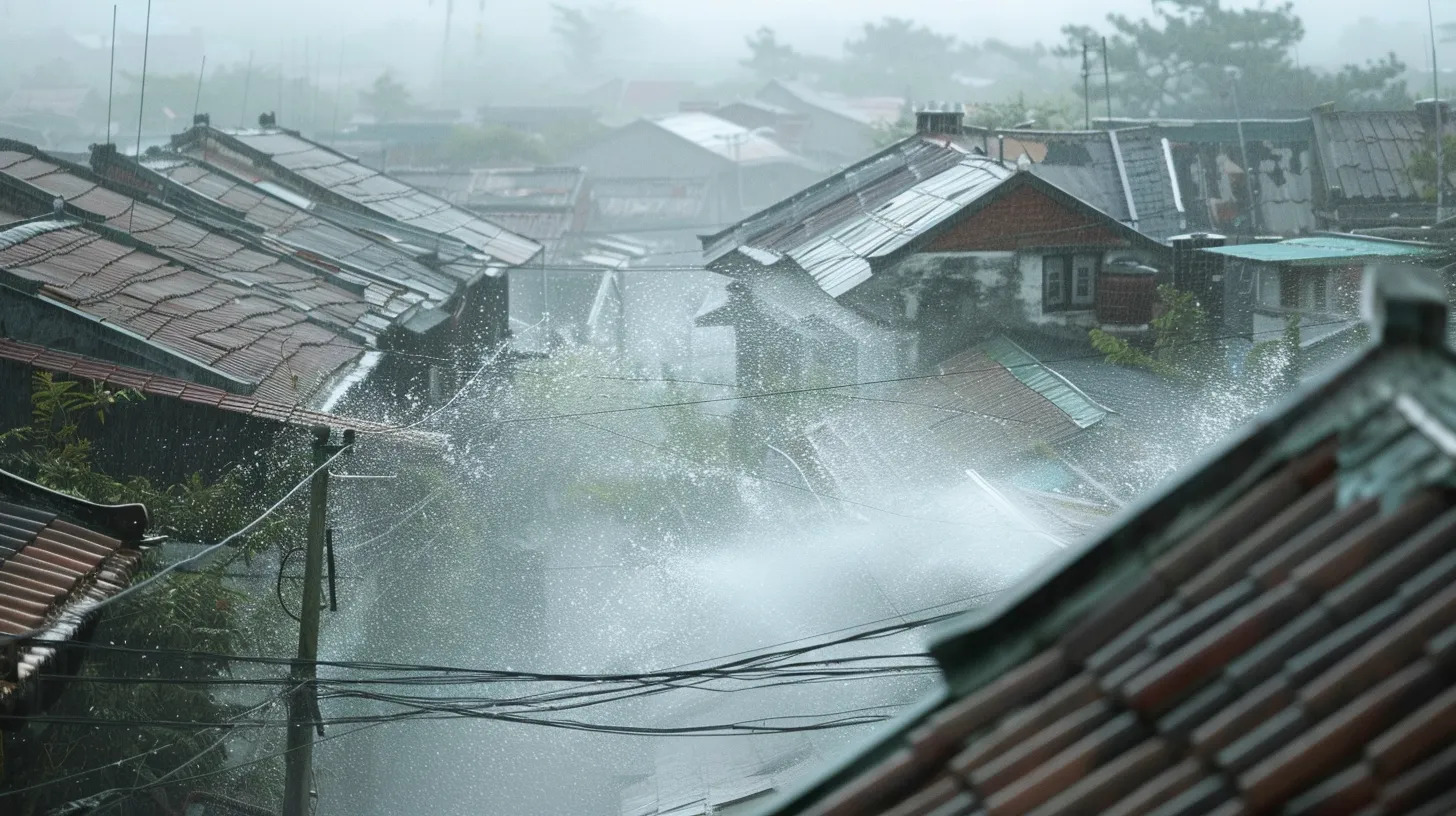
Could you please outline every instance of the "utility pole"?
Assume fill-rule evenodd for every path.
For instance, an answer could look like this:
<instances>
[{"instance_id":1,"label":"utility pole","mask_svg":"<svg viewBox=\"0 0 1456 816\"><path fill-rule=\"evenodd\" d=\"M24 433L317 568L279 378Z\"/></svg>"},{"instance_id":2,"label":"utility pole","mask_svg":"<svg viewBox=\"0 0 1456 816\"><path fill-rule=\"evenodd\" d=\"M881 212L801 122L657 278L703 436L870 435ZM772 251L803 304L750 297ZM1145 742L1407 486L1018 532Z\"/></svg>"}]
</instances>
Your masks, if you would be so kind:
<instances>
[{"instance_id":1,"label":"utility pole","mask_svg":"<svg viewBox=\"0 0 1456 816\"><path fill-rule=\"evenodd\" d=\"M1084 42L1082 46L1082 73L1084 97L1084 106L1085 128L1091 131L1090 122L1090 73L1089 52L1088 45Z\"/></svg>"},{"instance_id":2,"label":"utility pole","mask_svg":"<svg viewBox=\"0 0 1456 816\"><path fill-rule=\"evenodd\" d=\"M353 431L345 431L343 447L329 444L330 428L323 426L314 427L313 458L314 471L310 488L310 506L298 652L291 674L292 688L289 695L289 719L285 757L286 777L282 816L309 816L311 799L313 728L323 733L316 697L316 667L321 596L321 588L327 520L329 470L326 466L333 457L353 443Z\"/></svg>"}]
</instances>

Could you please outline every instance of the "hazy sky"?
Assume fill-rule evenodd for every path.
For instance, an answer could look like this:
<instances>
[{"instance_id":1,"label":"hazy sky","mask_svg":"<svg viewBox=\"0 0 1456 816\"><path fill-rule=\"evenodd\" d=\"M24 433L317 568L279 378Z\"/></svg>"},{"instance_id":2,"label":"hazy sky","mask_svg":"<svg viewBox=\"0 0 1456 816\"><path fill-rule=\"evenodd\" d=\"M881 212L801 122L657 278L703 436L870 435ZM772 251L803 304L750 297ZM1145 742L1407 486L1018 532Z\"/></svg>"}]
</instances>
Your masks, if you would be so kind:
<instances>
[{"instance_id":1,"label":"hazy sky","mask_svg":"<svg viewBox=\"0 0 1456 816\"><path fill-rule=\"evenodd\" d=\"M782 38L804 50L831 53L864 22L889 15L909 17L972 42L992 37L1022 44L1057 41L1062 23L1097 22L1110 10L1140 16L1150 11L1150 0L1037 0L1033 2L974 3L967 0L616 0L617 4L634 9L663 32L663 65L680 65L685 60L715 61L727 66L744 52L743 36L762 24L775 28ZM280 43L311 37L334 54L350 35L369 34L369 46L349 59L384 64L422 65L439 57L432 53L442 31L446 0L153 0L153 32L185 33L200 28L212 58L224 62L252 49L276 59L286 46ZM1426 65L1425 0L1391 0L1377 5L1365 0L1295 0L1294 5L1309 33L1299 58L1315 65L1366 58L1395 47L1416 69ZM478 25L482 47L513 51L521 47L553 57L548 0L455 0L455 40L463 50L473 47ZM63 25L79 33L105 33L113 0L0 0L0 35ZM141 31L147 0L118 0L122 29ZM1456 21L1456 0L1435 0L1437 22ZM396 34L401 48L392 53L378 42ZM596 6L598 0L557 0L565 5ZM1254 5L1246 0L1226 0L1232 6ZM1378 13L1378 23L1364 18Z\"/></svg>"}]
</instances>

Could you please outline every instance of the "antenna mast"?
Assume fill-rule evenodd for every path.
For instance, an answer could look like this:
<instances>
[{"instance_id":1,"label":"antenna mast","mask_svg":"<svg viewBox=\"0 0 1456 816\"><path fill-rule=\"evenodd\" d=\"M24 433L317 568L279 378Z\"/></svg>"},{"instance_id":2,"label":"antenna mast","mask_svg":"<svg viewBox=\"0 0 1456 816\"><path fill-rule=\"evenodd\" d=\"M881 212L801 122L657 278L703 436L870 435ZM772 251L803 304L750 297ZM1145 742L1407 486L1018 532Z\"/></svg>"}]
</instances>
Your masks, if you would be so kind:
<instances>
[{"instance_id":1,"label":"antenna mast","mask_svg":"<svg viewBox=\"0 0 1456 816\"><path fill-rule=\"evenodd\" d=\"M144 48L143 61L139 99L139 108L137 130L137 138L136 159L139 163L142 154L141 141L145 107L144 106L147 69L149 50L151 0L148 0L144 33ZM131 233L136 206L135 200L129 208L127 233Z\"/></svg>"},{"instance_id":2,"label":"antenna mast","mask_svg":"<svg viewBox=\"0 0 1456 816\"><path fill-rule=\"evenodd\" d=\"M110 63L108 83L107 116L105 126L105 142L108 144L112 143L112 107L114 87L114 72L116 45L117 5L113 4L113 12Z\"/></svg>"}]
</instances>

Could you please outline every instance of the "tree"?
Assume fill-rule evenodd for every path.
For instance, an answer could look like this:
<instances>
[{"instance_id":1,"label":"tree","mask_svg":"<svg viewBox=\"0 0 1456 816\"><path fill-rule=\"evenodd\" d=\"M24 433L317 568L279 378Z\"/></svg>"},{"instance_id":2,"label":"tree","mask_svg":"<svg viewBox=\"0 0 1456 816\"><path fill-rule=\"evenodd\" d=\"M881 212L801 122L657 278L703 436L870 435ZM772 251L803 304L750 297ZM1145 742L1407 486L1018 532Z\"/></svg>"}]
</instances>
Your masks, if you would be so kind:
<instances>
[{"instance_id":1,"label":"tree","mask_svg":"<svg viewBox=\"0 0 1456 816\"><path fill-rule=\"evenodd\" d=\"M520 131L501 126L486 128L467 126L458 126L452 130L442 147L441 159L447 166L465 168L511 164L543 164L549 159L540 140Z\"/></svg>"},{"instance_id":2,"label":"tree","mask_svg":"<svg viewBox=\"0 0 1456 816\"><path fill-rule=\"evenodd\" d=\"M1402 76L1406 68L1393 54L1378 62L1345 66L1333 75L1298 65L1293 51L1306 35L1302 22L1293 12L1292 3L1240 9L1225 8L1220 0L1153 0L1152 19L1136 19L1120 14L1107 15L1107 65L1112 74L1111 94L1124 114L1139 116L1231 116L1237 100L1244 114L1306 109L1330 100L1348 107L1404 106L1409 99ZM1102 33L1089 26L1070 25L1063 28L1067 43L1057 51L1061 56L1080 58L1084 45L1091 44L1100 64Z\"/></svg>"},{"instance_id":3,"label":"tree","mask_svg":"<svg viewBox=\"0 0 1456 816\"><path fill-rule=\"evenodd\" d=\"M179 571L167 577L165 586L124 602L101 619L93 641L138 651L94 651L48 713L57 718L77 718L82 724L38 723L6 737L6 748L18 767L7 785L16 788L37 787L6 803L6 813L42 813L82 799L120 815L173 811L169 793L189 790L188 776L210 773L207 789L271 805L282 792L276 759L226 772L226 729L180 729L143 725L87 727L86 720L137 723L161 720L222 723L246 713L260 701L244 703L245 697L216 695L208 685L176 682L182 678L223 680L230 673L228 660L171 658L156 652L170 650L221 655L251 651L279 653L282 628L271 605L250 605L247 598L223 582L228 564L292 542L290 531L302 525L276 515L239 541L232 553L195 572ZM91 467L92 445L81 430L84 423L104 423L107 414L141 397L135 392L58 379L38 371L32 381L32 416L30 424L0 434L0 460L5 467L52 488L107 504L143 502L153 518L152 531L195 542L219 540L251 520L260 510L236 475L206 485L198 476L165 488L142 478L117 480ZM142 563L137 579L157 568L155 550ZM127 683L98 682L99 677L135 678ZM137 808L127 808L135 794L146 794Z\"/></svg>"},{"instance_id":4,"label":"tree","mask_svg":"<svg viewBox=\"0 0 1456 816\"><path fill-rule=\"evenodd\" d=\"M841 83L848 92L870 94L897 95L906 93L921 98L949 95L959 97L962 91L954 77L967 60L964 46L952 35L938 34L929 28L906 18L888 17L877 23L865 23L858 38L845 43L846 58L842 65Z\"/></svg>"},{"instance_id":5,"label":"tree","mask_svg":"<svg viewBox=\"0 0 1456 816\"><path fill-rule=\"evenodd\" d=\"M415 108L408 89L393 75L392 70L387 70L374 81L371 89L361 94L361 107L381 121L392 121L406 118Z\"/></svg>"},{"instance_id":6,"label":"tree","mask_svg":"<svg viewBox=\"0 0 1456 816\"><path fill-rule=\"evenodd\" d=\"M751 56L741 61L741 65L751 70L760 81L795 78L803 65L803 58L792 46L778 41L776 33L770 27L760 27L755 34L745 40Z\"/></svg>"},{"instance_id":7,"label":"tree","mask_svg":"<svg viewBox=\"0 0 1456 816\"><path fill-rule=\"evenodd\" d=\"M602 55L603 35L600 27L594 17L585 10L552 3L553 18L552 31L561 41L566 51L568 69L578 75L588 75L597 69Z\"/></svg>"}]
</instances>

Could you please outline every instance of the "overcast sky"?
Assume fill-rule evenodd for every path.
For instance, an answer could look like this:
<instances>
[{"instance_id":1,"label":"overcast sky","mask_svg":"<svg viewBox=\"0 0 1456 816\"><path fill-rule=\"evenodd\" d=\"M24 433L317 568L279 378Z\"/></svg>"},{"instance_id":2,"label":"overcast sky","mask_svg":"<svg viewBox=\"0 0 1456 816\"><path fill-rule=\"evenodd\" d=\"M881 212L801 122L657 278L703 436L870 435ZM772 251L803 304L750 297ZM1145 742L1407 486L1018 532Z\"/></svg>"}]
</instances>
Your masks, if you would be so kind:
<instances>
[{"instance_id":1,"label":"overcast sky","mask_svg":"<svg viewBox=\"0 0 1456 816\"><path fill-rule=\"evenodd\" d=\"M993 37L1016 43L1055 42L1064 22L1099 22L1109 10L1143 17L1151 8L1150 0L1037 0L1033 3L977 3L964 0L616 0L619 5L632 8L672 35L662 37L667 62L676 63L695 54L727 64L743 52L743 36L763 24L777 29L782 39L808 51L831 53L864 22L890 15L909 17L971 42ZM153 0L153 32L181 33L201 28L209 49L225 61L251 49L280 53L283 41L315 38L333 52L352 34L398 35L406 53L382 53L376 44L360 58L401 63L436 57L422 53L421 43L436 42L443 27L445 0ZM1295 0L1294 5L1309 33L1299 58L1314 65L1366 58L1394 47L1417 69L1428 63L1425 35L1425 0ZM455 0L455 37L464 49L474 42L478 25L482 43L502 49L513 43L551 50L548 0ZM105 33L113 0L0 0L0 28L11 34L61 25L79 33ZM122 29L141 31L147 0L118 0ZM1437 22L1456 21L1456 0L1435 0ZM565 5L591 6L596 0L558 0ZM1243 0L1226 0L1232 6L1253 5Z\"/></svg>"}]
</instances>

